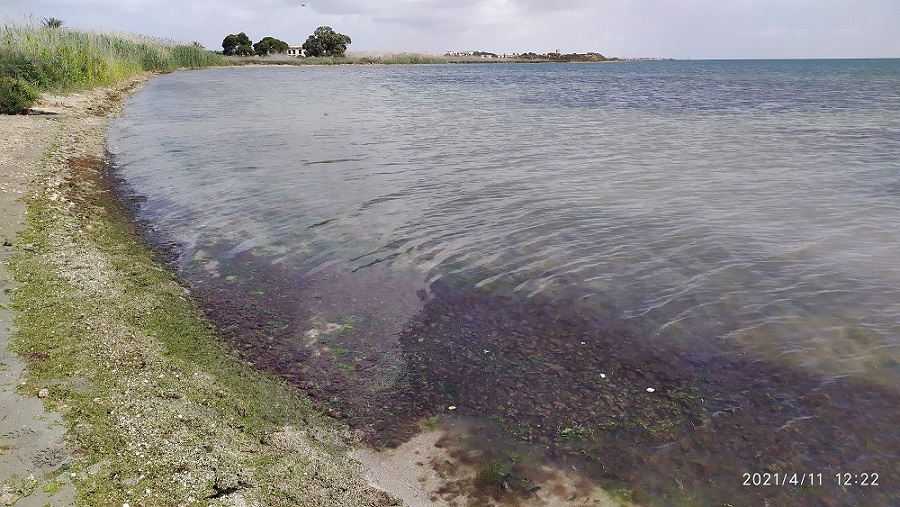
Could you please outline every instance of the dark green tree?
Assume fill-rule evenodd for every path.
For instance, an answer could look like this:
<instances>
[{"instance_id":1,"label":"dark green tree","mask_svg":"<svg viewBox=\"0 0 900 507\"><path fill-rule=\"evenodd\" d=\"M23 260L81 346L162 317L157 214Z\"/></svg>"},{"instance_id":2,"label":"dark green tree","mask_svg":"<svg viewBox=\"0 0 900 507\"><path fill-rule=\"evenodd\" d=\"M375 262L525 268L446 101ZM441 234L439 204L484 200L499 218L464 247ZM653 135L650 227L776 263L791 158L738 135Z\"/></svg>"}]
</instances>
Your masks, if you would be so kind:
<instances>
[{"instance_id":1,"label":"dark green tree","mask_svg":"<svg viewBox=\"0 0 900 507\"><path fill-rule=\"evenodd\" d=\"M240 32L238 35L230 34L224 38L222 45L223 49L223 55L230 56L236 55L241 56L245 56L253 54L253 47L252 42L244 32Z\"/></svg>"},{"instance_id":2,"label":"dark green tree","mask_svg":"<svg viewBox=\"0 0 900 507\"><path fill-rule=\"evenodd\" d=\"M229 34L223 39L222 46L224 55L229 56L234 55L238 45L235 34Z\"/></svg>"},{"instance_id":3,"label":"dark green tree","mask_svg":"<svg viewBox=\"0 0 900 507\"><path fill-rule=\"evenodd\" d=\"M302 47L306 50L306 55L314 57L323 56L344 56L348 45L352 43L350 37L334 31L331 27L325 26L321 26L315 30L314 34L310 35Z\"/></svg>"},{"instance_id":4,"label":"dark green tree","mask_svg":"<svg viewBox=\"0 0 900 507\"><path fill-rule=\"evenodd\" d=\"M283 53L287 51L289 46L287 42L271 37L266 37L253 45L255 55L264 56L275 53Z\"/></svg>"}]
</instances>

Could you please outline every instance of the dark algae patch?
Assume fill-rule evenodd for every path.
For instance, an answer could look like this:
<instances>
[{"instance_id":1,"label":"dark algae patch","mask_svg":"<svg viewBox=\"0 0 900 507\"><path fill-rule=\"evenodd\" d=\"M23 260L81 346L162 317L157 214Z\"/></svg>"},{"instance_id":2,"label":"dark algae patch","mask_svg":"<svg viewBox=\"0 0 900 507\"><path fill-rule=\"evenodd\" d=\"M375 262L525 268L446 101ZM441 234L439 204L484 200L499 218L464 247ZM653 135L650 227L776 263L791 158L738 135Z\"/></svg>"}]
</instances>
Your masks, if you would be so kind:
<instances>
[{"instance_id":1,"label":"dark algae patch","mask_svg":"<svg viewBox=\"0 0 900 507\"><path fill-rule=\"evenodd\" d=\"M393 286L385 275L366 269L355 273L323 272L302 276L294 269L245 252L218 266L216 276L197 276L194 288L208 314L245 358L305 390L326 413L348 420L372 445L393 447L442 421L466 421L470 433L440 442L454 459L430 464L449 481L438 493L449 500L461 496L513 505L560 487L557 478L546 466L577 473L585 481L556 496L573 503L593 485L603 485L619 499L641 505L896 505L900 499L894 479L899 473L900 437L896 430L896 410L900 400L895 390L851 377L828 378L785 367L724 343L665 343L646 335L638 325L623 318L613 302L597 302L598 298L553 300L540 295L525 298L437 281L427 291ZM878 474L878 485L841 485L836 473ZM459 466L475 471L464 479L453 479ZM247 287L264 287L263 295L252 295Z\"/></svg>"},{"instance_id":2,"label":"dark algae patch","mask_svg":"<svg viewBox=\"0 0 900 507\"><path fill-rule=\"evenodd\" d=\"M434 297L401 338L419 383L417 392L430 395L433 407L458 406L456 413L490 420L506 436L478 442L477 449L501 442L530 442L546 459L577 468L591 477L627 487L634 502L663 505L685 501L687 505L762 504L767 500L779 505L891 505L898 499L896 485L884 481L878 488L841 488L834 475L844 469L881 471L881 477L896 477L900 438L893 426L899 399L895 392L848 378L827 380L783 368L737 352L696 344L686 349L634 335L623 322L591 305L535 299L521 300L433 285ZM817 474L803 486L788 483L777 487L753 486L754 473L785 476ZM745 474L751 474L748 486L744 486Z\"/></svg>"}]
</instances>

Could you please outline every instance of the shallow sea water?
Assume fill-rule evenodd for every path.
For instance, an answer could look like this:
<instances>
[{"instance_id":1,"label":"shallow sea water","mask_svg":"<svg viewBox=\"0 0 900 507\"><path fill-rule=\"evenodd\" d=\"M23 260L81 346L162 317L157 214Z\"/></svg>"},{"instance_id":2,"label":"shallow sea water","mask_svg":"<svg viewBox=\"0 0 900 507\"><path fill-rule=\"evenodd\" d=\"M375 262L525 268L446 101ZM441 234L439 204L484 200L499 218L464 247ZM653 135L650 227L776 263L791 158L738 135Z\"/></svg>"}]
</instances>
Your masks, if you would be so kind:
<instances>
[{"instance_id":1,"label":"shallow sea water","mask_svg":"<svg viewBox=\"0 0 900 507\"><path fill-rule=\"evenodd\" d=\"M898 381L900 377L900 135L900 61L894 60L804 61L640 62L597 65L482 65L212 69L171 74L155 79L128 103L125 117L112 125L109 139L117 173L154 242L175 245L177 267L237 348L317 397L324 408L347 418L375 443L398 444L432 416L475 418L498 447L489 461L522 482L510 501L533 494L540 476L509 457L509 448L542 463L572 464L593 482L627 484L638 503L666 505L681 497L701 504L754 502L888 505L898 499ZM744 487L742 473L823 473L822 486ZM883 473L878 487L837 487L835 473Z\"/></svg>"}]
</instances>

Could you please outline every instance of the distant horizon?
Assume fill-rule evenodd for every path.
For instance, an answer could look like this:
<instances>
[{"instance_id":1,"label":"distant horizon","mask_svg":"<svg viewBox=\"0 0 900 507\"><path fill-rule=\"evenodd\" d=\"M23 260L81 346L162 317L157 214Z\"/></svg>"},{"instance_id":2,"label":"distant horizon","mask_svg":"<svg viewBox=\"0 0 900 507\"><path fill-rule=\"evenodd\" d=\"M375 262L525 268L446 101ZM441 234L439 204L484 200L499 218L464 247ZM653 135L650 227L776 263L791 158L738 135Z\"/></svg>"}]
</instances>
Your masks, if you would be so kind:
<instances>
[{"instance_id":1,"label":"distant horizon","mask_svg":"<svg viewBox=\"0 0 900 507\"><path fill-rule=\"evenodd\" d=\"M622 57L595 51L595 53L599 53L608 58L615 58L621 61L797 61L820 60L824 61L835 60L900 60L900 56L892 57L818 57L804 58L800 57L796 58L786 57L764 58L733 58L723 57L701 58L692 58L688 57L682 58L648 56L638 57ZM414 51L358 50L347 49L347 56L365 56L366 54L389 55L414 54L433 56L442 56L447 52L439 53L434 53ZM489 50L475 50L500 54ZM519 54L524 54L521 52L515 52Z\"/></svg>"},{"instance_id":2,"label":"distant horizon","mask_svg":"<svg viewBox=\"0 0 900 507\"><path fill-rule=\"evenodd\" d=\"M608 0L599 6L582 0L560 0L550 3L533 0L387 0L374 4L359 0L319 3L290 0L267 0L260 8L232 0L183 2L171 0L93 0L84 3L67 0L2 0L1 12L9 23L55 17L74 29L127 32L187 43L197 41L209 50L219 50L225 35L244 32L255 41L270 36L298 46L319 26L328 26L351 37L350 51L385 51L441 55L448 51L478 50L504 54L519 52L601 53L605 56L627 59L719 60L886 59L900 58L900 32L895 26L900 16L900 3L893 0L798 0L788 3L778 0L757 0L732 4L715 0L643 0Z\"/></svg>"}]
</instances>

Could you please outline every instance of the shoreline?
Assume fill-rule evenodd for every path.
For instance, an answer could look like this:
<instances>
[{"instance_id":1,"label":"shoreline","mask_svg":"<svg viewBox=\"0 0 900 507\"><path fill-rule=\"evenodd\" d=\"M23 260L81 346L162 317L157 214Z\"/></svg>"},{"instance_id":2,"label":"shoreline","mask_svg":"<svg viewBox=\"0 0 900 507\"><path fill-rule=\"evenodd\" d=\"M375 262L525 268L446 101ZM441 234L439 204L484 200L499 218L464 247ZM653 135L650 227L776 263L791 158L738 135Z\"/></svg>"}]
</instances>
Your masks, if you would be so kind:
<instances>
[{"instance_id":1,"label":"shoreline","mask_svg":"<svg viewBox=\"0 0 900 507\"><path fill-rule=\"evenodd\" d=\"M719 478L738 477L743 462L759 469L799 470L812 454L816 468L834 476L833 462L854 464L869 444L849 438L871 428L884 428L897 394L854 379L826 379L722 350L639 347L645 355L633 355L631 347L606 334L583 341L579 361L551 339L532 353L559 361L526 361L529 375L544 379L546 392L577 394L571 373L593 371L600 363L620 373L621 400L631 400L596 440L580 424L578 403L532 410L533 401L560 397L514 397L522 388L494 391L498 383L468 383L469 394L437 401L452 414L410 420L419 431L413 440L387 452L361 449L360 440L343 421L325 417L291 382L262 371L276 372L222 341L226 326L201 309L202 290L189 290L157 262L127 211L116 200L106 152L106 124L148 76L129 85L44 100L46 115L10 120L8 142L35 141L31 158L16 155L3 166L16 164L17 187L3 184L4 196L19 205L18 212L2 208L12 228L24 212L25 181L31 179L27 227L7 239L6 255L21 285L11 294L22 331L11 347L27 360L30 373L23 378L20 365L0 371L6 393L26 379L13 402L0 400L0 409L30 403L38 409L32 419L44 417L40 401L66 417L56 428L68 427L68 452L57 454L47 474L10 482L0 474L0 494L27 496L29 505L45 493L54 504L163 505L203 502L215 505L398 505L400 500L371 488L377 486L414 506L482 500L473 496L489 482L509 490L504 480L526 451L493 458L472 435L491 438L490 428L464 429L465 422L503 413L495 408L509 405L537 443L586 452L595 471L606 463L622 484L636 485L684 465L681 454L742 458L719 463L711 458L688 462L677 483L687 496L711 487L702 483L715 467ZM520 306L485 294L446 292L400 338L419 359L467 356L466 367L488 371L491 361L514 366L531 347L530 330L540 329L540 312L524 311L536 319L496 323L495 315L519 315ZM486 315L471 336L522 336L487 354L467 354L466 344L437 339L464 334L456 326L473 308ZM699 419L636 419L641 410L673 407L640 400L647 380L656 382L650 392L699 409ZM795 435L837 434L850 443L838 450L820 446L824 439L778 439L788 431ZM786 498L817 500L840 493L832 488L778 492ZM10 445L0 439L0 454L22 449L47 458L48 453L26 442ZM457 373L441 364L421 364L421 372L437 371L434 386ZM589 336L595 327L572 316L568 321L578 336ZM863 463L886 475L895 467L876 455ZM555 489L543 478L523 493L545 496ZM646 492L623 489L613 502L647 499ZM723 484L713 493L725 499L748 496ZM677 443L646 454L646 444L670 441ZM681 380L697 380L700 392L679 388ZM569 315L564 307L545 305L551 316ZM880 444L887 449L896 444L896 435L887 434ZM740 427L743 443L720 438L733 433ZM891 489L871 492L875 500L891 497ZM849 502L869 493L844 491ZM574 495L563 495L558 505L570 505ZM796 400L787 408L770 400ZM573 485L579 492L598 480ZM726 405L707 404L703 400L725 400ZM486 347L472 340L476 353ZM532 505L519 496L516 505Z\"/></svg>"},{"instance_id":2,"label":"shoreline","mask_svg":"<svg viewBox=\"0 0 900 507\"><path fill-rule=\"evenodd\" d=\"M41 114L3 118L4 141L8 156L2 160L3 195L4 283L12 303L4 302L0 400L1 426L0 451L12 468L0 468L0 504L170 505L202 502L206 505L399 505L399 500L369 485L360 464L348 456L360 441L341 423L321 415L308 401L276 378L253 370L215 340L215 331L171 274L157 265L124 216L117 212L103 183L108 157L106 139L108 122L121 113L125 101L153 76L147 73L114 86L63 96L45 96L33 110ZM11 305L18 330L11 327Z\"/></svg>"},{"instance_id":3,"label":"shoreline","mask_svg":"<svg viewBox=\"0 0 900 507\"><path fill-rule=\"evenodd\" d=\"M3 196L0 231L6 238L0 280L9 296L0 310L7 331L0 336L0 412L17 416L0 419L0 456L16 458L9 468L0 467L0 505L178 505L202 502L206 505L440 506L469 501L465 490L446 495L446 487L474 482L478 468L460 463L447 470L452 457L447 446L463 439L465 425L452 421L421 430L415 438L395 449L379 450L366 447L345 421L324 415L303 392L254 366L222 342L217 331L173 273L163 266L110 186L107 145L107 124L122 113L125 101L155 75L148 73L113 86L62 96L44 96L27 116L5 117L3 142L9 147L24 146L29 155L0 159ZM625 505L598 488L590 495L597 506ZM568 505L572 502L534 496L520 505ZM13 310L19 329L12 327Z\"/></svg>"}]
</instances>

